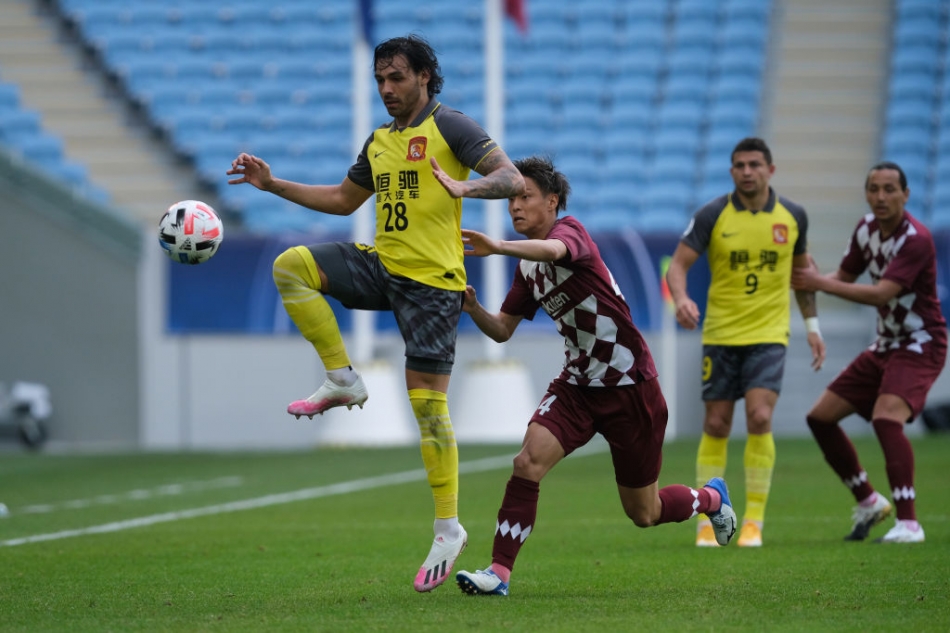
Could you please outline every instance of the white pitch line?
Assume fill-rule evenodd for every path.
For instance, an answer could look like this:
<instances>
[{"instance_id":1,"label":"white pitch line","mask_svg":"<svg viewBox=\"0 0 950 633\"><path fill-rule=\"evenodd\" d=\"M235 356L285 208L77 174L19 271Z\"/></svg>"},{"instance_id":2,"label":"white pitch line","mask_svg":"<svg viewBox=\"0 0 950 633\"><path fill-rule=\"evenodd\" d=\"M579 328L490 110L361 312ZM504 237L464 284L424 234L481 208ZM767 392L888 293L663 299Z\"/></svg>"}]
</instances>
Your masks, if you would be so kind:
<instances>
[{"instance_id":1,"label":"white pitch line","mask_svg":"<svg viewBox=\"0 0 950 633\"><path fill-rule=\"evenodd\" d=\"M138 501L150 499L159 496L168 496L219 488L239 486L244 482L243 478L239 476L226 476L211 480L175 483L162 485L151 489L138 489L122 493L104 494L90 499L75 499L57 503L35 504L16 509L16 514L33 514L48 513L61 509L81 509L90 507L94 505L107 505L119 503L125 501Z\"/></svg>"},{"instance_id":2,"label":"white pitch line","mask_svg":"<svg viewBox=\"0 0 950 633\"><path fill-rule=\"evenodd\" d=\"M0 547L10 547L33 543L58 540L86 535L107 533L187 519L260 508L396 485L427 479L424 469L410 471L360 479L317 487L197 508L152 515L83 528L36 535L0 541ZM459 473L472 473L492 470L511 465L512 455L507 455L466 462L459 465Z\"/></svg>"}]
</instances>

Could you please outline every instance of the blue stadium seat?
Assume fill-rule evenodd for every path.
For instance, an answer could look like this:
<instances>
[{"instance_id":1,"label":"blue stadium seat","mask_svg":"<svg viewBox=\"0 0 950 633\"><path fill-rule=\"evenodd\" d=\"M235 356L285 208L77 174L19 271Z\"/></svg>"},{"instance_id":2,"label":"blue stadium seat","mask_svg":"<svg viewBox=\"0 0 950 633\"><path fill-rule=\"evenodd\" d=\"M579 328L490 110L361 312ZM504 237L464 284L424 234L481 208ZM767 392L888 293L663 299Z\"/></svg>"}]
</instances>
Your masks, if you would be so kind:
<instances>
[{"instance_id":1,"label":"blue stadium seat","mask_svg":"<svg viewBox=\"0 0 950 633\"><path fill-rule=\"evenodd\" d=\"M668 232L679 233L685 229L690 218L685 206L681 208L675 201L672 206L653 209L645 209L633 217L632 227L640 231L649 233L656 232Z\"/></svg>"},{"instance_id":2,"label":"blue stadium seat","mask_svg":"<svg viewBox=\"0 0 950 633\"><path fill-rule=\"evenodd\" d=\"M932 49L923 47L902 47L894 48L891 58L891 69L892 77L904 73L917 72L934 77L942 63L941 59L936 48Z\"/></svg>"},{"instance_id":3,"label":"blue stadium seat","mask_svg":"<svg viewBox=\"0 0 950 633\"><path fill-rule=\"evenodd\" d=\"M899 17L893 33L894 51L905 47L922 48L937 51L940 47L942 42L946 36L939 21L930 18L912 17Z\"/></svg>"},{"instance_id":4,"label":"blue stadium seat","mask_svg":"<svg viewBox=\"0 0 950 633\"><path fill-rule=\"evenodd\" d=\"M700 126L704 123L705 111L701 101L682 101L664 102L660 107L657 113L657 125L659 129L668 130L680 129L698 133Z\"/></svg>"},{"instance_id":5,"label":"blue stadium seat","mask_svg":"<svg viewBox=\"0 0 950 633\"><path fill-rule=\"evenodd\" d=\"M626 104L633 103L639 106L649 107L657 96L658 90L658 84L654 77L632 77L628 78L621 78L607 86L604 95L613 108L622 107Z\"/></svg>"},{"instance_id":6,"label":"blue stadium seat","mask_svg":"<svg viewBox=\"0 0 950 633\"><path fill-rule=\"evenodd\" d=\"M760 24L764 25L767 24L771 14L773 2L770 0L722 0L721 18L728 23L733 21L745 19L753 19Z\"/></svg>"},{"instance_id":7,"label":"blue stadium seat","mask_svg":"<svg viewBox=\"0 0 950 633\"><path fill-rule=\"evenodd\" d=\"M680 0L672 4L674 18L677 22L687 20L700 21L713 27L718 20L722 2L719 0Z\"/></svg>"},{"instance_id":8,"label":"blue stadium seat","mask_svg":"<svg viewBox=\"0 0 950 633\"><path fill-rule=\"evenodd\" d=\"M889 86L889 95L892 104L912 102L925 102L930 103L938 93L938 84L935 75L929 73L911 72L906 72L899 74L892 75Z\"/></svg>"},{"instance_id":9,"label":"blue stadium seat","mask_svg":"<svg viewBox=\"0 0 950 633\"><path fill-rule=\"evenodd\" d=\"M717 54L713 62L714 67L721 78L731 77L760 83L764 68L765 56L752 54L745 50L737 49L726 49Z\"/></svg>"},{"instance_id":10,"label":"blue stadium seat","mask_svg":"<svg viewBox=\"0 0 950 633\"><path fill-rule=\"evenodd\" d=\"M704 53L708 56L712 53L717 41L717 26L715 20L701 19L698 15L687 20L679 19L674 25L672 32L673 46L675 51L693 51Z\"/></svg>"},{"instance_id":11,"label":"blue stadium seat","mask_svg":"<svg viewBox=\"0 0 950 633\"><path fill-rule=\"evenodd\" d=\"M611 126L619 133L608 135L608 141L619 134L627 134L632 130L639 130L643 133L647 133L654 126L654 109L650 103L638 101L615 101L611 108L609 118Z\"/></svg>"},{"instance_id":12,"label":"blue stadium seat","mask_svg":"<svg viewBox=\"0 0 950 633\"><path fill-rule=\"evenodd\" d=\"M928 101L904 100L896 101L892 100L888 105L885 117L886 127L899 126L905 128L915 128L927 131L931 129L934 123L934 115L932 103Z\"/></svg>"},{"instance_id":13,"label":"blue stadium seat","mask_svg":"<svg viewBox=\"0 0 950 633\"><path fill-rule=\"evenodd\" d=\"M936 21L942 17L947 7L942 2L931 0L897 0L895 9L896 15L900 18L912 19L919 18Z\"/></svg>"},{"instance_id":14,"label":"blue stadium seat","mask_svg":"<svg viewBox=\"0 0 950 633\"><path fill-rule=\"evenodd\" d=\"M683 103L700 108L705 101L709 90L709 82L708 75L671 75L666 83L660 86L665 102L672 103Z\"/></svg>"},{"instance_id":15,"label":"blue stadium seat","mask_svg":"<svg viewBox=\"0 0 950 633\"><path fill-rule=\"evenodd\" d=\"M762 85L758 78L752 79L748 77L733 75L726 75L715 78L710 84L707 99L711 103L731 104L735 107L746 107L757 108L761 98Z\"/></svg>"},{"instance_id":16,"label":"blue stadium seat","mask_svg":"<svg viewBox=\"0 0 950 633\"><path fill-rule=\"evenodd\" d=\"M26 108L11 108L7 109L0 109L0 141L17 137L36 135L42 133L41 119L39 113L34 110Z\"/></svg>"},{"instance_id":17,"label":"blue stadium seat","mask_svg":"<svg viewBox=\"0 0 950 633\"><path fill-rule=\"evenodd\" d=\"M20 105L20 90L18 85L0 81L0 112L2 112L19 109Z\"/></svg>"}]
</instances>

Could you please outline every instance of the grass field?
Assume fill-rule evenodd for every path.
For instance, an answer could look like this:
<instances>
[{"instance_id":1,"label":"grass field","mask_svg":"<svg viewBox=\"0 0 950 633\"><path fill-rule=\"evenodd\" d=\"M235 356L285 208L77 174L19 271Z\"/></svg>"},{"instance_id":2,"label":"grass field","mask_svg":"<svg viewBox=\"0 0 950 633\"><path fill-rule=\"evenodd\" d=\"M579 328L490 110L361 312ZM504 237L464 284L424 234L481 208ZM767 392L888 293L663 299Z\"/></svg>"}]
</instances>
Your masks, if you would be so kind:
<instances>
[{"instance_id":1,"label":"grass field","mask_svg":"<svg viewBox=\"0 0 950 633\"><path fill-rule=\"evenodd\" d=\"M325 450L291 453L64 456L12 454L0 455L0 497L11 513L0 521L0 631L616 631L950 631L950 489L947 484L950 436L916 438L918 513L928 540L919 546L844 542L853 502L810 440L781 440L762 549L694 548L692 522L639 530L622 515L607 454L595 452L566 459L543 482L537 523L518 560L508 598L465 596L451 583L429 594L415 594L411 582L431 542L432 507L417 448L377 450ZM470 570L488 565L495 520L515 447L462 446L461 515L471 538L458 567ZM694 440L669 443L660 484L693 482ZM886 491L882 454L873 438L855 440L874 484ZM741 441L732 441L727 478L740 515L744 500ZM876 528L871 537L882 535L889 525Z\"/></svg>"}]
</instances>

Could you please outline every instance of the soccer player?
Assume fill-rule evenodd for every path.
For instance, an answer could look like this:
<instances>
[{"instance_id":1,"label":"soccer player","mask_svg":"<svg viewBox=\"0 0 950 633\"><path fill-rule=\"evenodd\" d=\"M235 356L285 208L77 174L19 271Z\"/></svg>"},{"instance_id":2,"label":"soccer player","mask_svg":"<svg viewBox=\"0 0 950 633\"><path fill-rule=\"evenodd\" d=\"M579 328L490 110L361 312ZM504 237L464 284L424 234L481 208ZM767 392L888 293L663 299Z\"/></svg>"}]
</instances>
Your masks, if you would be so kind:
<instances>
[{"instance_id":1,"label":"soccer player","mask_svg":"<svg viewBox=\"0 0 950 633\"><path fill-rule=\"evenodd\" d=\"M446 399L455 354L457 331L466 285L461 228L461 198L507 198L523 190L523 179L506 155L475 121L437 101L443 82L437 57L425 39L412 35L388 40L375 47L373 65L379 95L393 120L374 130L340 185L309 185L273 178L269 166L257 156L241 153L227 173L238 176L230 184L248 183L313 210L336 215L350 215L375 192L376 214L375 244L328 243L291 247L276 258L273 268L274 280L288 314L319 355L327 371L327 379L310 397L290 403L288 413L312 417L336 406L362 406L369 396L360 375L352 366L333 312L323 294L333 296L349 309L392 310L406 346L405 377L409 399L421 433L421 451L435 503L434 543L413 584L418 592L430 591L443 583L468 539L458 520L458 453ZM466 180L473 169L484 177Z\"/></svg>"},{"instance_id":2,"label":"soccer player","mask_svg":"<svg viewBox=\"0 0 950 633\"><path fill-rule=\"evenodd\" d=\"M552 381L531 417L498 513L490 568L473 572L461 571L455 577L462 591L472 594L508 595L510 576L518 553L535 526L540 480L564 457L589 442L599 432L609 442L621 504L627 516L639 527L684 521L704 511L710 516L718 544L727 545L737 527L724 479L714 478L696 490L680 484L657 489L662 447L668 413L650 350L631 318L629 308L591 237L575 217L557 217L566 207L570 189L568 181L546 158L532 157L514 162L526 180L524 193L510 198L508 207L514 230L528 239L513 241L496 240L476 231L462 230L467 255L484 256L499 254L521 258L512 285L499 313L491 314L478 302L474 288L467 287L464 308L482 332L497 342L508 341L523 318L532 319L539 308L547 312L564 338L566 360L561 374Z\"/></svg>"},{"instance_id":3,"label":"soccer player","mask_svg":"<svg viewBox=\"0 0 950 633\"><path fill-rule=\"evenodd\" d=\"M707 253L711 276L702 335L703 348L702 385L705 412L696 465L697 482L725 474L727 461L727 448L736 401L744 398L747 434L744 456L746 505L738 542L739 547L761 547L764 517L776 456L771 420L780 391L789 336L790 306L790 283L792 268L809 266L807 247L807 215L802 207L776 194L768 183L775 170L769 146L760 138L744 138L732 151L730 172L736 189L709 202L695 213L676 248L666 276L680 326L693 330L700 324L700 311L687 292L687 272L703 252ZM798 290L795 294L805 325L815 371L820 369L825 357L825 345L820 334L814 293ZM700 518L697 528L696 546L716 545L708 520Z\"/></svg>"},{"instance_id":4,"label":"soccer player","mask_svg":"<svg viewBox=\"0 0 950 633\"><path fill-rule=\"evenodd\" d=\"M925 534L915 514L914 453L903 427L922 412L927 395L945 365L947 350L947 327L936 291L936 247L928 229L903 208L910 195L904 171L895 163L884 162L872 166L865 181L865 195L870 211L858 223L838 270L822 277L815 268L797 269L793 274L793 287L832 294L847 300L877 307L877 339L831 382L807 415L807 422L827 462L851 492L858 504L854 509L852 530L844 539L860 541L892 512L892 505L871 484L852 443L838 423L853 412L870 421L883 450L886 471L896 512L896 525L876 541L886 543L923 543ZM871 284L853 283L865 270L869 273Z\"/></svg>"}]
</instances>

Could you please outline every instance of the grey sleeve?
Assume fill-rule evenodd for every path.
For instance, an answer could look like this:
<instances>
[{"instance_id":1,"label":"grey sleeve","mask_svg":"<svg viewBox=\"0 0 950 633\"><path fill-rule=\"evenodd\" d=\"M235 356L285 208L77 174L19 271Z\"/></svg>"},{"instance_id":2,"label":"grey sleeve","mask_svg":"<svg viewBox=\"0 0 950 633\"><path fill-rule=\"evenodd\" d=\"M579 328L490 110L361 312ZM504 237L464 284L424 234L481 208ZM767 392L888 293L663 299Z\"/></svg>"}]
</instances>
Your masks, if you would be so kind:
<instances>
[{"instance_id":1,"label":"grey sleeve","mask_svg":"<svg viewBox=\"0 0 950 633\"><path fill-rule=\"evenodd\" d=\"M455 155L465 166L476 171L480 162L498 146L478 123L463 113L440 104L433 116L440 132Z\"/></svg>"},{"instance_id":2,"label":"grey sleeve","mask_svg":"<svg viewBox=\"0 0 950 633\"><path fill-rule=\"evenodd\" d=\"M798 238L794 246L793 255L799 255L807 252L807 240L808 220L807 215L803 207L787 199L780 197L780 201L793 216L798 226Z\"/></svg>"},{"instance_id":3,"label":"grey sleeve","mask_svg":"<svg viewBox=\"0 0 950 633\"><path fill-rule=\"evenodd\" d=\"M347 177L357 185L370 191L375 191L375 183L373 178L372 169L368 159L368 147L375 135L371 134L364 144L360 153L357 157L356 161L348 170Z\"/></svg>"},{"instance_id":4,"label":"grey sleeve","mask_svg":"<svg viewBox=\"0 0 950 633\"><path fill-rule=\"evenodd\" d=\"M695 212L687 228L681 236L680 241L699 253L704 253L710 242L713 228L720 215L728 203L728 195L724 195L709 202Z\"/></svg>"}]
</instances>

